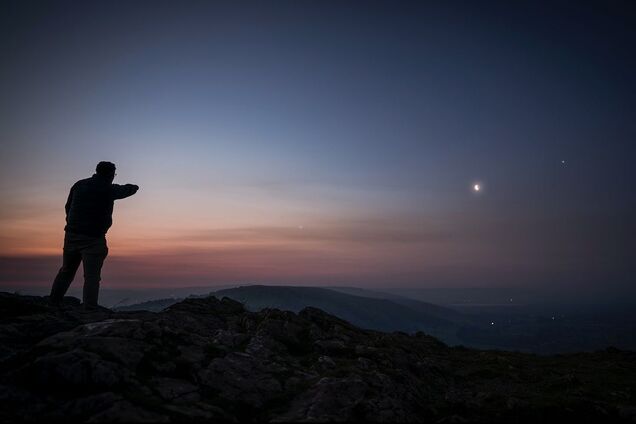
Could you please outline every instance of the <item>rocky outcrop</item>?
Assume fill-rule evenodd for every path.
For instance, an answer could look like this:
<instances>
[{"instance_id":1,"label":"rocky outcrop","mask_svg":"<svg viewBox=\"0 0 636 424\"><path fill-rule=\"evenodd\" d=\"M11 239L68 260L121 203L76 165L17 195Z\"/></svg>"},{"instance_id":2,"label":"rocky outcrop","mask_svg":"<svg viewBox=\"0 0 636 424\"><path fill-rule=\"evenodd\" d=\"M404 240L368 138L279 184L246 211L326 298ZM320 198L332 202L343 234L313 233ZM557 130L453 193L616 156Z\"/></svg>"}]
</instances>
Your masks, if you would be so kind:
<instances>
[{"instance_id":1,"label":"rocky outcrop","mask_svg":"<svg viewBox=\"0 0 636 424\"><path fill-rule=\"evenodd\" d=\"M273 309L249 313L236 301L211 297L185 300L159 312L115 312L105 309L83 313L77 300L67 299L62 308L50 308L43 298L1 294L0 299L0 418L3 422L52 420L150 422L199 421L257 422L338 421L439 422L533 422L544 419L575 419L585 422L607 419L630 421L635 415L636 353L612 349L600 352L542 357L518 353L451 348L425 334L386 333L363 330L312 307L297 314Z\"/></svg>"}]
</instances>

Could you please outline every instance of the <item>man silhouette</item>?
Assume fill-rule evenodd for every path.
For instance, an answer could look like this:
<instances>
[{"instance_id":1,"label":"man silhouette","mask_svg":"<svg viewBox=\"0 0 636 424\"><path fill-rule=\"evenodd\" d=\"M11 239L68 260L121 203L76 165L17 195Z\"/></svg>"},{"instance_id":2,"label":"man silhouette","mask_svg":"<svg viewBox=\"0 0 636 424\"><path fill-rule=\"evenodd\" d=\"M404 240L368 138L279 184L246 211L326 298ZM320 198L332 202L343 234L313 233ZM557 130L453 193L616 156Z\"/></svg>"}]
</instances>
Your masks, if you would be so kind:
<instances>
[{"instance_id":1,"label":"man silhouette","mask_svg":"<svg viewBox=\"0 0 636 424\"><path fill-rule=\"evenodd\" d=\"M102 265L108 253L105 235L112 224L112 216L114 200L121 199L131 196L138 191L139 187L132 184L120 185L112 183L116 175L114 163L101 161L96 168L96 172L92 177L78 181L72 186L65 206L66 214L66 221L63 254L63 263L53 283L50 296L50 302L56 305L60 304L73 279L81 261L84 271L83 303L85 309L93 309L97 307Z\"/></svg>"}]
</instances>

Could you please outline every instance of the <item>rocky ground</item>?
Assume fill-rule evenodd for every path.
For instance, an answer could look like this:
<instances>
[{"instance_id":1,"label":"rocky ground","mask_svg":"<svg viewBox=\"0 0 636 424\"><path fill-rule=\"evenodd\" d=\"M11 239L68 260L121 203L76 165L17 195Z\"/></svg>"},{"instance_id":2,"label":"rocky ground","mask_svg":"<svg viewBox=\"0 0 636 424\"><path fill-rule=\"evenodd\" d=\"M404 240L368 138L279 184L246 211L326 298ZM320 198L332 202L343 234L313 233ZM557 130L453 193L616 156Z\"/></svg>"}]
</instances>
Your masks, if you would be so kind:
<instances>
[{"instance_id":1,"label":"rocky ground","mask_svg":"<svg viewBox=\"0 0 636 424\"><path fill-rule=\"evenodd\" d=\"M310 421L495 422L531 422L572 419L582 422L597 422L604 419L636 421L636 353L609 348L601 352L543 357L519 353L451 348L424 334L386 333L362 330L312 307L297 314L273 309L250 313L234 300L213 298L188 299L160 312L115 312L105 309L84 313L76 299L67 298L62 308L50 308L43 298L0 293L0 418L1 422L59 420L146 422L201 421L283 422Z\"/></svg>"}]
</instances>

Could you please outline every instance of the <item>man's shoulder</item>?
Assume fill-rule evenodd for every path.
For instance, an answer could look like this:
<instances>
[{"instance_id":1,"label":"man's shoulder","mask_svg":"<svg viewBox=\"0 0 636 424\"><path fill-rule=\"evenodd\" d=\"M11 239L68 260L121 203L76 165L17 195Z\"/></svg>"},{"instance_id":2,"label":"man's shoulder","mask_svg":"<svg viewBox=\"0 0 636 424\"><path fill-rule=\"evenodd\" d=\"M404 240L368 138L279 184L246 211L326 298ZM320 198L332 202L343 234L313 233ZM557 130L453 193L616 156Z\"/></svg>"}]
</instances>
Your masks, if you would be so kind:
<instances>
[{"instance_id":1,"label":"man's shoulder","mask_svg":"<svg viewBox=\"0 0 636 424\"><path fill-rule=\"evenodd\" d=\"M93 177L82 179L78 181L72 186L71 190L88 191L100 191L108 190L110 184L105 184L104 182L100 181Z\"/></svg>"},{"instance_id":2,"label":"man's shoulder","mask_svg":"<svg viewBox=\"0 0 636 424\"><path fill-rule=\"evenodd\" d=\"M87 178L83 179L77 181L74 185L74 186L88 184L92 182L93 180L92 176Z\"/></svg>"}]
</instances>

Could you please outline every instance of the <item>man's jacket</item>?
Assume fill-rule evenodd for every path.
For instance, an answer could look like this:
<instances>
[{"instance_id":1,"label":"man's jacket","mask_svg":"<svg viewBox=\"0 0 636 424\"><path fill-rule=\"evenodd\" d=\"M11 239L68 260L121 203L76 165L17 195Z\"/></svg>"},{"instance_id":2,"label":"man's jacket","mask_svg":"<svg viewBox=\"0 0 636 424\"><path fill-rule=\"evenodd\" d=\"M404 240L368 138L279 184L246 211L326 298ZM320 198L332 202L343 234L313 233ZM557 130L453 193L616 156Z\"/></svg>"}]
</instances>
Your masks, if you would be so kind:
<instances>
[{"instance_id":1,"label":"man's jacket","mask_svg":"<svg viewBox=\"0 0 636 424\"><path fill-rule=\"evenodd\" d=\"M131 184L121 185L113 184L107 179L95 174L90 178L84 179L77 182L71 188L66 205L66 222L65 231L71 233L97 237L104 236L112 224L112 216L114 200L129 197L137 191L138 187Z\"/></svg>"}]
</instances>

